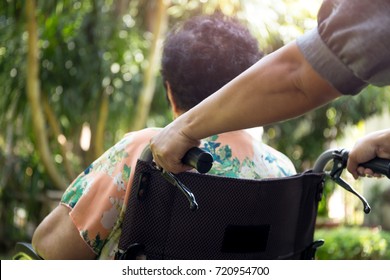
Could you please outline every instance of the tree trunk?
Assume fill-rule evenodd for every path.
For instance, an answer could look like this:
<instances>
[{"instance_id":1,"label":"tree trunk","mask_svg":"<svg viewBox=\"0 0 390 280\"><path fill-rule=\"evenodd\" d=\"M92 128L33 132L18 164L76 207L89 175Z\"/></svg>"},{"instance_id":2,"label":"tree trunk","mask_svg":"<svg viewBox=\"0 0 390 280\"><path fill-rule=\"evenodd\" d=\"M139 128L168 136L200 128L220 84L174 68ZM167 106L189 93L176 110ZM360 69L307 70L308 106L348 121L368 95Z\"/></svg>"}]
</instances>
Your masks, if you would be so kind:
<instances>
[{"instance_id":1,"label":"tree trunk","mask_svg":"<svg viewBox=\"0 0 390 280\"><path fill-rule=\"evenodd\" d=\"M33 129L35 136L35 145L44 166L49 176L53 182L56 188L65 189L67 185L62 177L56 168L49 146L45 124L44 116L41 104L40 92L39 69L38 46L38 39L37 26L35 14L36 7L35 0L26 1L27 26L28 36L28 44L27 77L27 93L28 101L30 105L33 124Z\"/></svg>"},{"instance_id":2,"label":"tree trunk","mask_svg":"<svg viewBox=\"0 0 390 280\"><path fill-rule=\"evenodd\" d=\"M146 124L154 94L155 89L156 77L157 72L159 68L160 64L162 49L162 39L166 29L168 22L167 9L166 5L163 0L157 0L157 7L156 13L154 19L155 19L152 31L154 35L151 46L148 59L149 64L144 74L143 85L137 104L136 109L133 125L131 130L133 131L143 129Z\"/></svg>"},{"instance_id":3,"label":"tree trunk","mask_svg":"<svg viewBox=\"0 0 390 280\"><path fill-rule=\"evenodd\" d=\"M109 107L109 96L105 89L103 92L101 96L100 108L99 109L98 121L96 127L96 133L94 139L94 150L95 158L97 158L101 156L104 152L104 136L106 124L108 119Z\"/></svg>"},{"instance_id":4,"label":"tree trunk","mask_svg":"<svg viewBox=\"0 0 390 280\"><path fill-rule=\"evenodd\" d=\"M109 116L109 109L110 99L109 94L104 87L100 95L97 114L96 121L91 121L91 131L92 135L91 146L91 151L88 155L88 159L94 160L99 157L104 153L105 149L104 145L105 135L104 136L107 123ZM128 9L130 0L115 0L113 6L114 4L113 20L117 20L118 22L115 26L114 30L112 30L112 34L116 34L116 30L120 24L121 19L123 15ZM95 37L91 36L91 43L93 44L95 40ZM97 13L97 6L95 2L94 9L95 13ZM112 35L110 39L112 41Z\"/></svg>"},{"instance_id":5,"label":"tree trunk","mask_svg":"<svg viewBox=\"0 0 390 280\"><path fill-rule=\"evenodd\" d=\"M68 144L65 138L65 136L61 142L60 139L61 135L63 135L59 122L52 108L51 109L48 99L44 95L42 99L43 103L43 108L49 124L54 134L54 138L55 138L59 145L61 154L63 158L64 167L67 174L69 180L73 180L74 179L76 175L74 170L68 158L69 153L70 155L70 151L68 148Z\"/></svg>"}]
</instances>

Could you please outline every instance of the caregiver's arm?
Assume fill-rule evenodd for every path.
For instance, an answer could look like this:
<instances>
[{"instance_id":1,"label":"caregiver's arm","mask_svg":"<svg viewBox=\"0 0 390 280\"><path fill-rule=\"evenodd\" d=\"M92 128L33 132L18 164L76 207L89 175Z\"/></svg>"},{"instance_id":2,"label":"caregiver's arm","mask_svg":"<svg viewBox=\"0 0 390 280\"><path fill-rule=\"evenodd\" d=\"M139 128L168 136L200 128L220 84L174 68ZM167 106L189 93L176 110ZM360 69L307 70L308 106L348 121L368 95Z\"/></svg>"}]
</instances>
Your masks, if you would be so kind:
<instances>
[{"instance_id":1,"label":"caregiver's arm","mask_svg":"<svg viewBox=\"0 0 390 280\"><path fill-rule=\"evenodd\" d=\"M342 95L319 75L304 58L295 42L283 47L277 51L267 56L198 105L181 116L165 128L150 141L154 159L158 165L171 172L178 173L190 169L179 161L188 149L199 144L200 139L219 133L251 127L260 126L295 117L324 104Z\"/></svg>"}]
</instances>

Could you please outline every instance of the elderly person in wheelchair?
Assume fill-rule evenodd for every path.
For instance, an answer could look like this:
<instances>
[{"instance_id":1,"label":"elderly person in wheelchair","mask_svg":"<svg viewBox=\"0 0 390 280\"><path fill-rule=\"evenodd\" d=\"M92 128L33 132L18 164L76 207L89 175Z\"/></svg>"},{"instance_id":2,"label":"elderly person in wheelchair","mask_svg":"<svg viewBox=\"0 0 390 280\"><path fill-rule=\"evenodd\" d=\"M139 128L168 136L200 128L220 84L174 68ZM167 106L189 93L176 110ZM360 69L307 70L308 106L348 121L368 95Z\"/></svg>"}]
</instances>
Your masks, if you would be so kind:
<instances>
[{"instance_id":1,"label":"elderly person in wheelchair","mask_svg":"<svg viewBox=\"0 0 390 280\"><path fill-rule=\"evenodd\" d=\"M129 208L128 201L134 176L134 172L137 161L144 148L159 130L155 127L129 133L82 172L71 184L63 195L60 203L40 224L33 235L32 244L37 253L44 259L113 259L118 250L118 244L121 233L125 210ZM175 118L195 106L259 60L262 56L256 40L243 25L236 20L219 15L196 17L178 25L170 31L165 41L162 60L162 74L168 100ZM295 168L286 156L257 140L245 131L241 130L212 136L202 141L201 147L212 154L215 163L209 173L228 177L256 179L282 177L295 174Z\"/></svg>"}]
</instances>

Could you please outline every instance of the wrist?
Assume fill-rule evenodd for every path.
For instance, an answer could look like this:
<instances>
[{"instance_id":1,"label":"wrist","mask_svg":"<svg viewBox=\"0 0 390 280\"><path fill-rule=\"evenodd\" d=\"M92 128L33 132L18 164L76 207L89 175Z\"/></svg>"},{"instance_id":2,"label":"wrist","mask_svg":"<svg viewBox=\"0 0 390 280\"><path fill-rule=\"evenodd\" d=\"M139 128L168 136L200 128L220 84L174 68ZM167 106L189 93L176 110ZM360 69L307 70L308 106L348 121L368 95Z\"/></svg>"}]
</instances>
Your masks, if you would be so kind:
<instances>
[{"instance_id":1,"label":"wrist","mask_svg":"<svg viewBox=\"0 0 390 280\"><path fill-rule=\"evenodd\" d=\"M202 127L203 126L199 124L198 118L194 117L193 118L191 110L182 115L176 119L174 123L174 127L182 137L184 137L188 142L193 144L198 143L204 137L201 132Z\"/></svg>"}]
</instances>

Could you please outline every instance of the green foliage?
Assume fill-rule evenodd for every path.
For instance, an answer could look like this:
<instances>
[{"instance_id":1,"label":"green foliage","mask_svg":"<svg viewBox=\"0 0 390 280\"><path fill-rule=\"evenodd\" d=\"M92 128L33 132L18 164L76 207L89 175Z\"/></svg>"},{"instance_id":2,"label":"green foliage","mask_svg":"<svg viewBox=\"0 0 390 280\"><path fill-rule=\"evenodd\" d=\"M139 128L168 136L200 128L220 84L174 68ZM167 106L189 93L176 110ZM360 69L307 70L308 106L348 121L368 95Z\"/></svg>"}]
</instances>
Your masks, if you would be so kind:
<instances>
[{"instance_id":1,"label":"green foliage","mask_svg":"<svg viewBox=\"0 0 390 280\"><path fill-rule=\"evenodd\" d=\"M320 217L327 218L328 216L328 203L331 196L335 188L339 187L337 184L330 180L326 180L325 182L323 194L322 198L318 205L317 215Z\"/></svg>"},{"instance_id":2,"label":"green foliage","mask_svg":"<svg viewBox=\"0 0 390 280\"><path fill-rule=\"evenodd\" d=\"M377 228L371 229L372 228L349 227L340 227L333 229L318 229L315 233L315 239L325 239L325 244L317 250L316 257L321 260L390 260L390 232L381 231Z\"/></svg>"},{"instance_id":3,"label":"green foliage","mask_svg":"<svg viewBox=\"0 0 390 280\"><path fill-rule=\"evenodd\" d=\"M104 137L104 149L110 147L128 132L134 116L136 102L141 91L144 70L149 66L147 59L152 36L150 29L154 19L155 1L136 0L132 1L122 0L64 0L60 1L37 1L36 19L38 27L41 95L46 99L63 135L62 140L66 139L67 156L77 174L95 159L95 155L81 150L79 143L83 123L89 123L93 134L96 129L103 97L109 96L108 115ZM35 113L30 111L26 95L27 61L27 39L25 1L17 0L0 1L0 176L0 252L10 247L18 240L28 240L31 236L31 231L48 211L45 194L53 186L42 165L34 144L35 136L32 129L31 116ZM178 21L203 12L211 13L222 6L218 1L173 1L168 10L171 25ZM162 81L158 76L155 98L152 105L147 126L165 126L172 119L168 108ZM64 163L58 139L52 126L48 122L47 129L50 148L57 166L61 173L65 175ZM14 220L15 216L14 209L20 209L27 211L26 222L16 226ZM92 144L96 140L92 137Z\"/></svg>"},{"instance_id":4,"label":"green foliage","mask_svg":"<svg viewBox=\"0 0 390 280\"><path fill-rule=\"evenodd\" d=\"M121 137L128 129L134 103L141 86L143 68L146 64L145 57L148 50L149 36L137 6L117 10L117 1L99 0L81 1L66 1L37 1L37 19L39 35L40 63L40 78L42 95L46 97L63 133L66 137L68 147L71 151L68 156L78 174L90 160L79 148L80 131L84 122L90 123L92 128L96 125L100 101L103 94L110 95L109 117L105 143L107 148ZM32 130L31 117L34 113L29 110L26 94L26 83L27 37L24 1L2 1L0 5L0 156L0 221L2 225L0 231L0 251L9 248L18 240L30 240L31 231L49 210L44 194L53 187L40 162L39 156L33 144L35 137ZM50 146L59 169L64 173L61 153L53 130L48 126ZM23 223L15 223L15 209L25 210L27 214Z\"/></svg>"}]
</instances>

